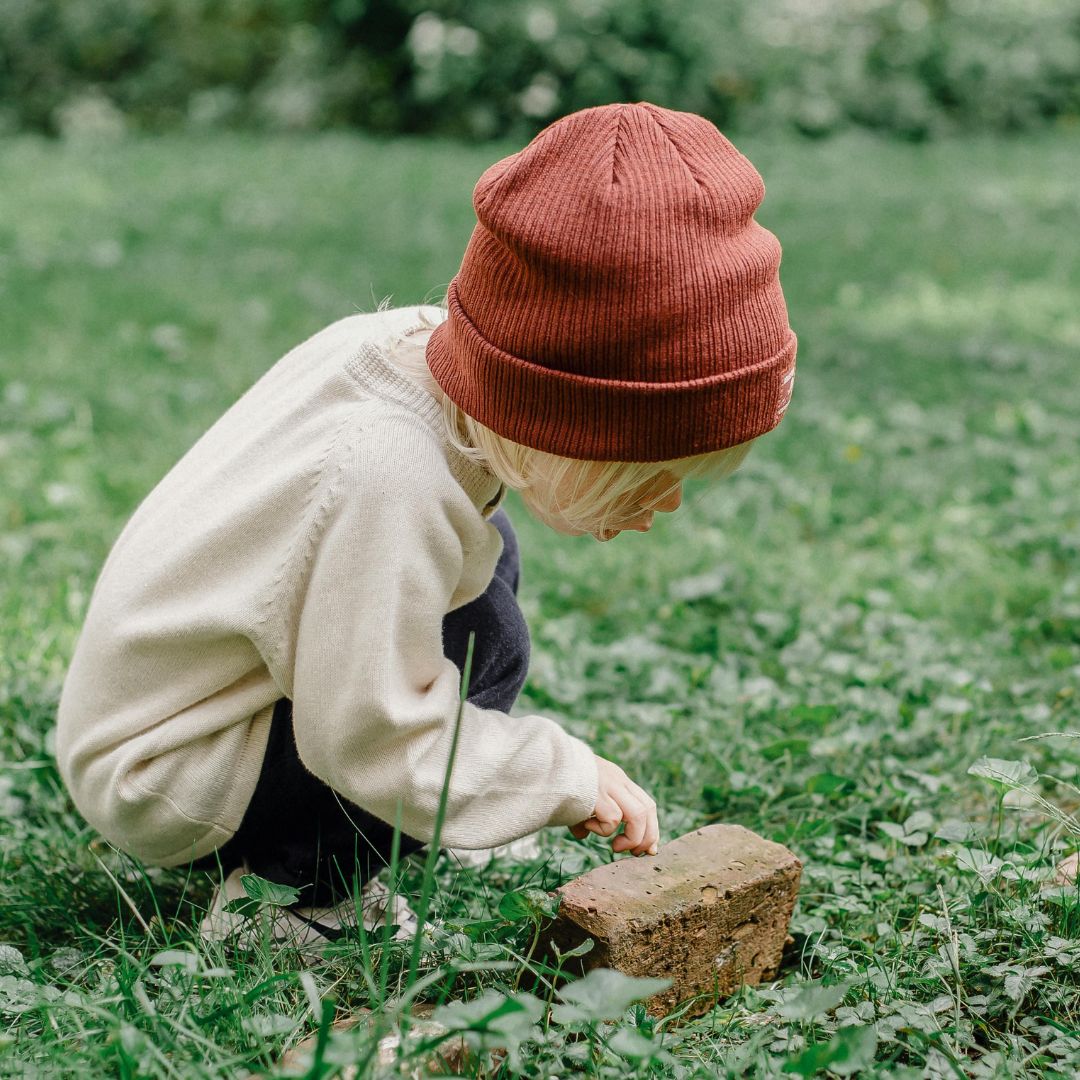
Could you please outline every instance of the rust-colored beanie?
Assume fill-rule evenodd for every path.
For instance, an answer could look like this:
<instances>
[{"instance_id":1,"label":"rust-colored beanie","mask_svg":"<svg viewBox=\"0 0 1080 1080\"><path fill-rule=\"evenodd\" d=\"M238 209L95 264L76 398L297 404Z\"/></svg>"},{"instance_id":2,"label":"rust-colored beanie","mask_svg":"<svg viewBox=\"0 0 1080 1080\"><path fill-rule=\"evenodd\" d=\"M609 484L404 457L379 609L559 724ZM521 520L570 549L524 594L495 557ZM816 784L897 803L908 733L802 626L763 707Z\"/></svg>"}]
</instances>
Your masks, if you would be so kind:
<instances>
[{"instance_id":1,"label":"rust-colored beanie","mask_svg":"<svg viewBox=\"0 0 1080 1080\"><path fill-rule=\"evenodd\" d=\"M448 318L431 333L425 354L432 374L445 393L474 419L514 442L569 458L613 461L661 461L718 450L763 434L779 424L791 394L797 340L789 325L778 273L782 250L775 236L752 218L765 193L761 176L708 119L639 101L591 107L567 115L544 128L522 150L494 163L482 173L472 193L477 222L447 296Z\"/></svg>"}]
</instances>

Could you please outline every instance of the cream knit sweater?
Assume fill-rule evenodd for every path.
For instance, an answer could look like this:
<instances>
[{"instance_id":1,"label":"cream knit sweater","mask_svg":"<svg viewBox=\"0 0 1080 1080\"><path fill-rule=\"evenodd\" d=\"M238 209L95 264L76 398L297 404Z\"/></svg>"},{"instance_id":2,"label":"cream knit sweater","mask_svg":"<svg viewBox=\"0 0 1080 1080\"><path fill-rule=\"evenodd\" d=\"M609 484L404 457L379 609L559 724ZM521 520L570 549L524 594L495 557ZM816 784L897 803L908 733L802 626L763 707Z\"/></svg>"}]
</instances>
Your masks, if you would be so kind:
<instances>
[{"instance_id":1,"label":"cream knit sweater","mask_svg":"<svg viewBox=\"0 0 1080 1080\"><path fill-rule=\"evenodd\" d=\"M276 699L292 698L298 754L313 774L370 812L392 823L399 799L403 831L424 841L431 838L459 700L459 672L442 651L442 616L482 594L493 575L503 540L489 518L503 493L497 478L446 443L437 401L389 363L381 347L389 334L417 324L418 307L343 317L288 352L212 425L139 505L111 549L93 591L59 702L56 748L59 769L81 814L109 841L148 863L171 866L208 854L235 833L257 781ZM597 793L597 767L589 747L543 715L514 716L465 704L442 838L448 846L493 847L548 825L570 825L592 816Z\"/></svg>"}]
</instances>

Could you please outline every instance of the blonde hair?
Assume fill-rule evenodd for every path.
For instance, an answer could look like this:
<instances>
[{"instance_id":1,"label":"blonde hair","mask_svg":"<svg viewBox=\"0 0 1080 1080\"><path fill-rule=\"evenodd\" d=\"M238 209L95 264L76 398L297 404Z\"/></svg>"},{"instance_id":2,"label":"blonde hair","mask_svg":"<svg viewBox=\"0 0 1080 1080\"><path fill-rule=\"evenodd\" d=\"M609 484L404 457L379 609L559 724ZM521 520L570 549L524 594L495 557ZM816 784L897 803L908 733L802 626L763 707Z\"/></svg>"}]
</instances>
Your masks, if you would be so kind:
<instances>
[{"instance_id":1,"label":"blonde hair","mask_svg":"<svg viewBox=\"0 0 1080 1080\"><path fill-rule=\"evenodd\" d=\"M718 480L733 473L743 461L754 440L709 453L659 462L592 461L564 457L515 443L475 420L440 390L427 365L425 350L430 331L440 324L419 307L420 325L390 337L385 349L394 366L441 402L447 440L457 451L486 468L508 487L527 493L542 506L562 517L570 525L585 532L607 531L616 521L615 510L622 501L666 472L675 477L671 484L652 495L652 503L663 502L684 480L697 477ZM446 319L446 303L426 306L438 308ZM380 304L379 311L389 307L389 298ZM552 501L555 492L564 492Z\"/></svg>"}]
</instances>

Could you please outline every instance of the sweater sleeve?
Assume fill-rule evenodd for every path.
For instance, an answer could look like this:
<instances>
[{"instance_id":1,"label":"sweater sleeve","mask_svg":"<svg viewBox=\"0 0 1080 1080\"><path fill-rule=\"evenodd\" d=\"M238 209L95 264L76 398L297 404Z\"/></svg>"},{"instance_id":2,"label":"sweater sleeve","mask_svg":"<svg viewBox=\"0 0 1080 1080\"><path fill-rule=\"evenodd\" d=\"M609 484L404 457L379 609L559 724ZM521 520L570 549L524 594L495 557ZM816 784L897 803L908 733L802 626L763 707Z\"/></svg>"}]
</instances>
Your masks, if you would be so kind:
<instances>
[{"instance_id":1,"label":"sweater sleeve","mask_svg":"<svg viewBox=\"0 0 1080 1080\"><path fill-rule=\"evenodd\" d=\"M382 820L393 823L399 799L403 832L426 842L432 839L459 702L460 673L442 651L442 619L452 606L467 562L481 544L489 556L496 528L485 521L450 472L441 450L429 434L401 422L388 455L384 440L361 436L346 450L333 473L327 511L308 564L296 632L293 715L298 754L307 768L340 793ZM440 842L462 848L494 847L549 825L571 825L593 814L597 793L597 770L592 750L551 719L537 715L513 716L465 702Z\"/></svg>"}]
</instances>

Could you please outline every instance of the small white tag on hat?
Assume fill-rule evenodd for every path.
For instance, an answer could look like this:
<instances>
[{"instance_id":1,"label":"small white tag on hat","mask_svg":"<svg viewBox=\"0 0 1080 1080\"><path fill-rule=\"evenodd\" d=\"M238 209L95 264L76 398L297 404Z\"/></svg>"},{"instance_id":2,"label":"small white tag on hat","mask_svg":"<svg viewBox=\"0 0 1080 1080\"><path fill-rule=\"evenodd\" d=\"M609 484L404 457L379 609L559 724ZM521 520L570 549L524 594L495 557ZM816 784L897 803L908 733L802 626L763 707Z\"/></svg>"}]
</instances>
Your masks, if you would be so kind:
<instances>
[{"instance_id":1,"label":"small white tag on hat","mask_svg":"<svg viewBox=\"0 0 1080 1080\"><path fill-rule=\"evenodd\" d=\"M795 363L793 361L790 367L781 379L781 399L777 409L776 416L777 422L781 419L791 401L795 372Z\"/></svg>"}]
</instances>

